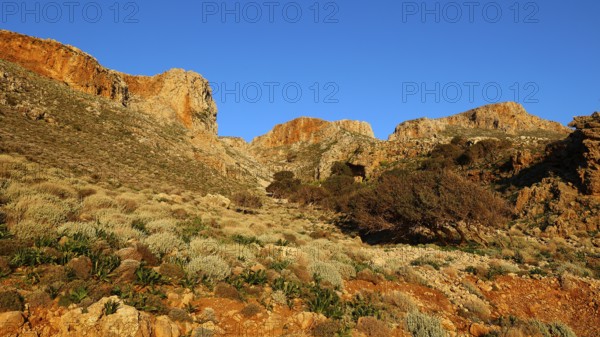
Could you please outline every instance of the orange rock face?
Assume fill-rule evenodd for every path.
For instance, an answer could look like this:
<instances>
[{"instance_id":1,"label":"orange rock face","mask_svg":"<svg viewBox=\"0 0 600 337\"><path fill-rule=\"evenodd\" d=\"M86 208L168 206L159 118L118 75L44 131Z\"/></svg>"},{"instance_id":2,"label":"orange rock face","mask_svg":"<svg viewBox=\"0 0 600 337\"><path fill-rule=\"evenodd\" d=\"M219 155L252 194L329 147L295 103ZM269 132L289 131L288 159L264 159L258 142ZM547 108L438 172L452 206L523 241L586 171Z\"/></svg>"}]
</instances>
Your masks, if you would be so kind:
<instances>
[{"instance_id":1,"label":"orange rock face","mask_svg":"<svg viewBox=\"0 0 600 337\"><path fill-rule=\"evenodd\" d=\"M293 144L301 142L305 142L314 144L322 142L325 138L329 138L333 133L337 133L340 129L371 138L375 138L370 125L365 122L346 120L331 122L316 118L301 117L286 123L277 125L267 134L253 140L253 144L258 144L265 148L269 148Z\"/></svg>"},{"instance_id":2,"label":"orange rock face","mask_svg":"<svg viewBox=\"0 0 600 337\"><path fill-rule=\"evenodd\" d=\"M103 67L91 56L73 47L67 46L52 40L42 40L6 31L0 31L0 40L2 44L0 51L0 58L19 64L28 69L39 74L62 82L79 91L108 98L122 103L126 105L129 98L127 86L119 74Z\"/></svg>"},{"instance_id":3,"label":"orange rock face","mask_svg":"<svg viewBox=\"0 0 600 337\"><path fill-rule=\"evenodd\" d=\"M7 31L0 31L0 58L20 65L36 73L64 83L78 91L103 97L156 116L165 121L179 121L189 129L208 132L213 134L217 133L216 117L217 109L207 80L197 73L174 69L153 77L128 75L105 68L94 58L78 49L52 40L39 39Z\"/></svg>"},{"instance_id":4,"label":"orange rock face","mask_svg":"<svg viewBox=\"0 0 600 337\"><path fill-rule=\"evenodd\" d=\"M328 122L320 119L312 118L299 118L283 124L275 125L274 129L267 134L256 139L252 142L260 142L263 147L275 147L285 145L289 145L300 142L308 142L315 143L320 142L318 132L330 124Z\"/></svg>"},{"instance_id":5,"label":"orange rock face","mask_svg":"<svg viewBox=\"0 0 600 337\"><path fill-rule=\"evenodd\" d=\"M581 149L586 162L579 170L581 182L587 193L591 195L600 196L600 113L597 112L590 116L580 117L576 117L570 126L575 127L577 130L573 136L575 138L579 138L581 142Z\"/></svg>"}]
</instances>

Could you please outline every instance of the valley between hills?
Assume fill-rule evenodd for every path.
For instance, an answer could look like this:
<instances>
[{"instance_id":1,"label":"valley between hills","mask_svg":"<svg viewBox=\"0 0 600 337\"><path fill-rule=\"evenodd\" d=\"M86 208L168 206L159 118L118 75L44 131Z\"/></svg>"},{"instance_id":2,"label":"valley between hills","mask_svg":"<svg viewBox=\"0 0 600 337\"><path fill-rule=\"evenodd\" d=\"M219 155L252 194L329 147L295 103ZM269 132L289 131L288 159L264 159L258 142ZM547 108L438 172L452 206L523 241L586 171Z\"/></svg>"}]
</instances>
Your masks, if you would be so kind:
<instances>
[{"instance_id":1,"label":"valley between hills","mask_svg":"<svg viewBox=\"0 0 600 337\"><path fill-rule=\"evenodd\" d=\"M217 107L207 80L195 72L176 69L151 77L129 75L103 67L96 59L75 47L7 31L0 31L0 336L91 336L172 337L188 336L525 337L596 337L600 335L600 113L583 112L568 127L530 114L518 103L506 102L479 107L444 118L400 122L387 140L376 139L369 123L349 120L333 121L303 117L277 126L248 143L244 139L218 136Z\"/></svg>"}]
</instances>

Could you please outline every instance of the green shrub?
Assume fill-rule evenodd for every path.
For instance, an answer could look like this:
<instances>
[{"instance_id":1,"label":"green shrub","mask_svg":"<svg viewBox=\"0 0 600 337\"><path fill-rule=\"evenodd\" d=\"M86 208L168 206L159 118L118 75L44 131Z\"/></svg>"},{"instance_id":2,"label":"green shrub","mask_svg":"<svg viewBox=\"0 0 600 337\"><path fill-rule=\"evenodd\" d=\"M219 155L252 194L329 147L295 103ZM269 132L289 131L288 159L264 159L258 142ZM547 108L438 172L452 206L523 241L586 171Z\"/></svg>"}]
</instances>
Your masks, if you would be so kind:
<instances>
[{"instance_id":1,"label":"green shrub","mask_svg":"<svg viewBox=\"0 0 600 337\"><path fill-rule=\"evenodd\" d=\"M1 223L0 224L0 239L8 239L13 236L12 235L9 230L7 225L3 223ZM1 214L0 212L0 218L3 216L2 212ZM2 222L2 219L0 219L0 223L1 222Z\"/></svg>"},{"instance_id":2,"label":"green shrub","mask_svg":"<svg viewBox=\"0 0 600 337\"><path fill-rule=\"evenodd\" d=\"M25 266L31 267L53 262L55 260L46 254L41 250L37 248L24 248L16 252L11 258L10 262L10 266L14 268Z\"/></svg>"},{"instance_id":3,"label":"green shrub","mask_svg":"<svg viewBox=\"0 0 600 337\"><path fill-rule=\"evenodd\" d=\"M294 173L289 171L282 171L274 174L274 180L266 189L267 192L272 194L276 198L287 198L297 191L301 184L300 180L294 178Z\"/></svg>"},{"instance_id":4,"label":"green shrub","mask_svg":"<svg viewBox=\"0 0 600 337\"><path fill-rule=\"evenodd\" d=\"M550 334L550 335L560 337L577 337L570 327L564 324L559 322L554 322L556 323L550 323L548 326Z\"/></svg>"},{"instance_id":5,"label":"green shrub","mask_svg":"<svg viewBox=\"0 0 600 337\"><path fill-rule=\"evenodd\" d=\"M429 265L435 269L436 270L440 270L442 263L433 259L425 257L420 257L410 262L411 266L416 266Z\"/></svg>"},{"instance_id":6,"label":"green shrub","mask_svg":"<svg viewBox=\"0 0 600 337\"><path fill-rule=\"evenodd\" d=\"M269 268L274 270L280 272L286 269L291 263L291 261L287 260L283 260L279 261L274 261L269 264Z\"/></svg>"},{"instance_id":7,"label":"green shrub","mask_svg":"<svg viewBox=\"0 0 600 337\"><path fill-rule=\"evenodd\" d=\"M338 319L342 317L344 313L344 306L338 295L332 289L321 287L319 283L311 287L309 297L306 303L311 312L319 313L329 318L333 318Z\"/></svg>"},{"instance_id":8,"label":"green shrub","mask_svg":"<svg viewBox=\"0 0 600 337\"><path fill-rule=\"evenodd\" d=\"M255 244L262 245L262 243L258 238L251 236L245 236L243 235L237 234L232 237L232 240L236 243L243 245L248 245Z\"/></svg>"},{"instance_id":9,"label":"green shrub","mask_svg":"<svg viewBox=\"0 0 600 337\"><path fill-rule=\"evenodd\" d=\"M88 288L84 285L82 285L72 290L69 292L68 299L69 299L71 303L77 304L87 297L88 297L89 293Z\"/></svg>"},{"instance_id":10,"label":"green shrub","mask_svg":"<svg viewBox=\"0 0 600 337\"><path fill-rule=\"evenodd\" d=\"M130 287L127 287L123 289L116 288L114 292L116 295L123 299L126 305L132 306L141 311L144 311L156 314L166 314L167 311L162 301L160 296L147 293L141 292L136 291Z\"/></svg>"},{"instance_id":11,"label":"green shrub","mask_svg":"<svg viewBox=\"0 0 600 337\"><path fill-rule=\"evenodd\" d=\"M178 234L182 238L184 242L189 243L193 237L197 236L199 233L207 228L203 223L201 217L195 217L193 218L179 223L176 229Z\"/></svg>"},{"instance_id":12,"label":"green shrub","mask_svg":"<svg viewBox=\"0 0 600 337\"><path fill-rule=\"evenodd\" d=\"M252 285L262 285L266 284L267 280L267 276L265 270L261 270L255 271L247 270L242 274L242 278L247 284Z\"/></svg>"},{"instance_id":13,"label":"green shrub","mask_svg":"<svg viewBox=\"0 0 600 337\"><path fill-rule=\"evenodd\" d=\"M92 269L91 273L93 277L99 280L104 281L108 281L110 273L116 269L120 264L120 258L115 255L106 255L98 253L90 254L90 258L92 262Z\"/></svg>"},{"instance_id":14,"label":"green shrub","mask_svg":"<svg viewBox=\"0 0 600 337\"><path fill-rule=\"evenodd\" d=\"M354 321L358 321L362 317L370 317L381 318L382 313L380 308L374 304L375 300L374 298L365 298L361 295L356 295L353 300L348 303L351 314Z\"/></svg>"},{"instance_id":15,"label":"green shrub","mask_svg":"<svg viewBox=\"0 0 600 337\"><path fill-rule=\"evenodd\" d=\"M120 305L120 303L116 301L112 300L108 300L110 301L105 302L104 307L104 315L106 316L114 314L118 309Z\"/></svg>"},{"instance_id":16,"label":"green shrub","mask_svg":"<svg viewBox=\"0 0 600 337\"><path fill-rule=\"evenodd\" d=\"M152 269L147 267L142 262L138 268L135 273L136 283L145 286L152 286L164 283L163 277Z\"/></svg>"},{"instance_id":17,"label":"green shrub","mask_svg":"<svg viewBox=\"0 0 600 337\"><path fill-rule=\"evenodd\" d=\"M24 307L23 298L17 291L12 290L10 291L0 291L0 312L17 311L23 311Z\"/></svg>"},{"instance_id":18,"label":"green shrub","mask_svg":"<svg viewBox=\"0 0 600 337\"><path fill-rule=\"evenodd\" d=\"M301 289L300 285L294 282L288 281L281 277L274 280L271 286L274 291L282 291L288 299L297 298L301 295Z\"/></svg>"},{"instance_id":19,"label":"green shrub","mask_svg":"<svg viewBox=\"0 0 600 337\"><path fill-rule=\"evenodd\" d=\"M465 242L469 238L468 233L476 233L479 227L484 226L496 227L506 223L510 210L506 202L489 191L449 171L396 171L384 173L373 186L362 189L351 196L341 210L349 215L351 222L363 233L375 233L387 231L387 239L394 241L412 240L423 236L423 228L430 233L424 238L438 240L443 242L456 241Z\"/></svg>"}]
</instances>

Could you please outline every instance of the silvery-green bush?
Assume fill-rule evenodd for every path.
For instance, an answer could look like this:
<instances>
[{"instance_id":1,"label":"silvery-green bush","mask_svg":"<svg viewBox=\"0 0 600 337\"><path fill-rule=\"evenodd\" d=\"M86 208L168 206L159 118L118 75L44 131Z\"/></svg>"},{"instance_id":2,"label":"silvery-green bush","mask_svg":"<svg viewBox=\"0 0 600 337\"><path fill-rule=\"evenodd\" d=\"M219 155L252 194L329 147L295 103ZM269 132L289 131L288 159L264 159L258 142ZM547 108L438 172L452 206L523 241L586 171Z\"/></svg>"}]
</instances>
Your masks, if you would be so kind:
<instances>
[{"instance_id":1,"label":"silvery-green bush","mask_svg":"<svg viewBox=\"0 0 600 337\"><path fill-rule=\"evenodd\" d=\"M199 257L192 259L185 268L188 274L207 278L213 281L219 281L223 280L228 277L231 273L231 268L221 257L213 255L208 255L210 256Z\"/></svg>"},{"instance_id":2,"label":"silvery-green bush","mask_svg":"<svg viewBox=\"0 0 600 337\"><path fill-rule=\"evenodd\" d=\"M334 286L339 287L343 287L343 280L340 274L337 270L335 265L327 262L315 261L308 265L308 271L311 275L315 275L323 281L327 282Z\"/></svg>"},{"instance_id":3,"label":"silvery-green bush","mask_svg":"<svg viewBox=\"0 0 600 337\"><path fill-rule=\"evenodd\" d=\"M172 233L168 232L160 233L153 234L144 239L143 241L154 254L161 257L173 252L177 250L182 250L185 246L185 242L176 235Z\"/></svg>"},{"instance_id":4,"label":"silvery-green bush","mask_svg":"<svg viewBox=\"0 0 600 337\"><path fill-rule=\"evenodd\" d=\"M422 313L415 311L408 313L406 317L406 326L408 331L412 333L413 337L447 337L448 335L446 331L443 328L438 318Z\"/></svg>"}]
</instances>

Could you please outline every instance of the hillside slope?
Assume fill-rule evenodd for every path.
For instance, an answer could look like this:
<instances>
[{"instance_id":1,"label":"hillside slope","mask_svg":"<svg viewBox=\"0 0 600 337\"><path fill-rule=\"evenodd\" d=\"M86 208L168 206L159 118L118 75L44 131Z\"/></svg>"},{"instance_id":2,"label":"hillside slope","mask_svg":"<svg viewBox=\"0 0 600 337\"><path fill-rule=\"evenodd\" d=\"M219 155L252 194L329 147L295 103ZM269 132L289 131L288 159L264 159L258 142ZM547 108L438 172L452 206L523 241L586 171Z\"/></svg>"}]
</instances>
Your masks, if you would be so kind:
<instances>
[{"instance_id":1,"label":"hillside slope","mask_svg":"<svg viewBox=\"0 0 600 337\"><path fill-rule=\"evenodd\" d=\"M133 111L119 103L100 97L77 92L64 85L26 70L17 65L0 60L0 148L5 152L15 152L23 154L38 162L70 171L133 186L157 186L159 181L166 188L184 187L202 192L218 191L225 193L247 186L258 186L256 174L245 174L245 169L236 164L239 160L227 155L226 148L216 137L204 132L194 133L179 123L158 123L155 117ZM248 165L259 165L249 158Z\"/></svg>"}]
</instances>

